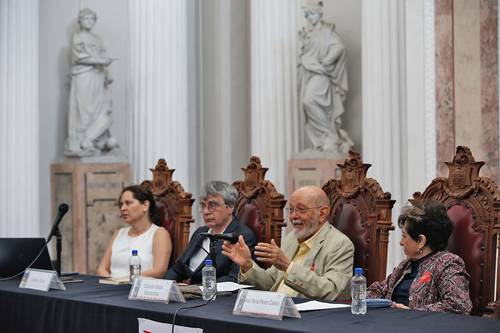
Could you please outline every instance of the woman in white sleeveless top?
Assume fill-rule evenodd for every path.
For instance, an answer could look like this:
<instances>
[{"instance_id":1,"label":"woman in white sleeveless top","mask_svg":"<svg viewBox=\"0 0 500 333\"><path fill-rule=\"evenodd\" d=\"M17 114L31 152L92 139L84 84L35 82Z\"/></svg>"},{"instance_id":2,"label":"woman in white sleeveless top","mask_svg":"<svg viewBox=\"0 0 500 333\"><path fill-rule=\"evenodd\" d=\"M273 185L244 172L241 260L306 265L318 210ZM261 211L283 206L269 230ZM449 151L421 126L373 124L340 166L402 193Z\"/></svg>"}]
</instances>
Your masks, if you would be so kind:
<instances>
[{"instance_id":1,"label":"woman in white sleeveless top","mask_svg":"<svg viewBox=\"0 0 500 333\"><path fill-rule=\"evenodd\" d=\"M124 188L120 196L119 204L121 217L129 226L118 230L113 236L101 261L96 274L104 277L121 278L125 278L129 276L129 260L132 250L138 250L138 253L141 258L141 264L142 268L141 275L151 277L162 278L167 270L172 248L170 236L167 230L153 223L157 218L155 203L152 193L138 185L135 185Z\"/></svg>"}]
</instances>

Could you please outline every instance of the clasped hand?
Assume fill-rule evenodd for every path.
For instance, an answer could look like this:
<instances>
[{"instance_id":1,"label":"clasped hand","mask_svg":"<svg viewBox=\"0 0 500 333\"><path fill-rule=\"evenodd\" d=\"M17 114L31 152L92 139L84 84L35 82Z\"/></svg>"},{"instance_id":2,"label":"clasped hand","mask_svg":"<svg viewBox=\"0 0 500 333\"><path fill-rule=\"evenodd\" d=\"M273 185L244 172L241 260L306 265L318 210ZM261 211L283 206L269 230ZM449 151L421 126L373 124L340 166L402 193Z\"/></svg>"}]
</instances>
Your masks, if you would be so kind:
<instances>
[{"instance_id":1,"label":"clasped hand","mask_svg":"<svg viewBox=\"0 0 500 333\"><path fill-rule=\"evenodd\" d=\"M399 303L393 302L391 306L393 308L406 309L410 309L409 307L403 304Z\"/></svg>"},{"instance_id":2,"label":"clasped hand","mask_svg":"<svg viewBox=\"0 0 500 333\"><path fill-rule=\"evenodd\" d=\"M256 260L260 262L272 264L274 267L285 272L291 262L281 249L277 245L273 238L270 243L259 242L255 248L255 252ZM241 267L242 272L246 272L251 269L253 265L250 250L244 241L244 237L240 235L237 243L232 244L226 241L224 243L222 247L222 254L226 256Z\"/></svg>"}]
</instances>

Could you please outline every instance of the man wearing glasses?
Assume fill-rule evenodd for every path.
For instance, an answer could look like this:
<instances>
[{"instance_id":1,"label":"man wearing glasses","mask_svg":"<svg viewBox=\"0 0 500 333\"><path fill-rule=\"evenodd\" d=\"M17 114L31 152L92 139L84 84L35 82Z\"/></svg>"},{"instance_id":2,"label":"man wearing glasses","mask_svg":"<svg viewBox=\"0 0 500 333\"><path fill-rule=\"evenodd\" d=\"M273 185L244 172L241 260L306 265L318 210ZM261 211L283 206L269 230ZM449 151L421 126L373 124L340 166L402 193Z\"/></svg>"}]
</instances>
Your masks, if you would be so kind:
<instances>
[{"instance_id":1,"label":"man wearing glasses","mask_svg":"<svg viewBox=\"0 0 500 333\"><path fill-rule=\"evenodd\" d=\"M259 267L252 259L250 250L240 235L238 243L232 244L225 241L221 252L240 266L239 282L251 284L260 289L281 292L293 297L303 297L330 300L349 298L349 283L352 275L353 265L354 246L348 237L327 222L329 214L329 200L321 188L314 186L306 186L295 191L291 196L289 202L289 220L293 229L284 239L280 249L272 239L271 244L259 242L255 248L255 255L257 261L273 265L266 270Z\"/></svg>"},{"instance_id":2,"label":"man wearing glasses","mask_svg":"<svg viewBox=\"0 0 500 333\"><path fill-rule=\"evenodd\" d=\"M210 242L209 238L201 235L203 233L219 234L224 233L236 233L244 236L247 248L250 248L252 252L256 243L256 239L252 231L247 227L240 223L233 213L234 207L238 198L238 193L232 185L221 181L210 181L202 189L200 195L200 211L204 220L205 226L199 227L194 233L184 253L174 262L172 266L165 275L165 279L196 284L201 283L202 276L201 272L209 252ZM215 258L217 279L219 282L226 281L230 281L237 282L239 267L228 258L221 254L222 241L217 241L215 248L216 256Z\"/></svg>"}]
</instances>

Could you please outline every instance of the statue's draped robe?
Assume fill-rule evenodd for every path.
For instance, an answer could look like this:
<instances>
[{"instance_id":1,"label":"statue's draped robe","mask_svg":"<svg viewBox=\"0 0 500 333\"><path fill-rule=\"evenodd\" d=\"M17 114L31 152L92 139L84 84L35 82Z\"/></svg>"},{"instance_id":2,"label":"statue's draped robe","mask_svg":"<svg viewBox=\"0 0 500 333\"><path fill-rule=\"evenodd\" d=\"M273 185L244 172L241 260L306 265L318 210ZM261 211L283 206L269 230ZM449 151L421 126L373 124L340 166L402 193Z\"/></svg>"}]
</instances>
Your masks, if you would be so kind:
<instances>
[{"instance_id":1,"label":"statue's draped robe","mask_svg":"<svg viewBox=\"0 0 500 333\"><path fill-rule=\"evenodd\" d=\"M90 155L97 149L102 149L110 135L109 130L112 120L112 105L110 91L105 83L107 74L106 68L101 65L91 64L92 59L103 59L105 51L98 36L90 32L81 31L75 33L72 40L72 67L68 122L68 138L65 147L65 155ZM90 63L84 65L81 61L86 60Z\"/></svg>"},{"instance_id":2,"label":"statue's draped robe","mask_svg":"<svg viewBox=\"0 0 500 333\"><path fill-rule=\"evenodd\" d=\"M351 146L352 142L345 131L341 129L341 116L344 112L343 102L348 88L348 83L346 67L346 51L343 43L335 31L333 25L321 22L316 27L307 33L303 38L299 56L298 79L301 110L305 119L305 132L314 150L342 152L345 145Z\"/></svg>"}]
</instances>

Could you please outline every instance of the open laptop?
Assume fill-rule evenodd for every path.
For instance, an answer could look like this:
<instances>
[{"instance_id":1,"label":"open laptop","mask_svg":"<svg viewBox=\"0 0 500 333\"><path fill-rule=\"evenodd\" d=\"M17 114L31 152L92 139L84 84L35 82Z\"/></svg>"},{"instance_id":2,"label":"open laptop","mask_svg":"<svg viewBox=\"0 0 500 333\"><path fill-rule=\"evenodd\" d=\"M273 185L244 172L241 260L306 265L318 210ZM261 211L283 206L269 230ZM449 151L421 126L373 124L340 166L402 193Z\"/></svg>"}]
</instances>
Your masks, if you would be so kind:
<instances>
[{"instance_id":1,"label":"open laptop","mask_svg":"<svg viewBox=\"0 0 500 333\"><path fill-rule=\"evenodd\" d=\"M9 277L24 271L35 258L43 247L45 246L45 238L0 238L0 277L4 278ZM31 267L34 268L50 270L54 270L47 248L45 247L39 257Z\"/></svg>"}]
</instances>

